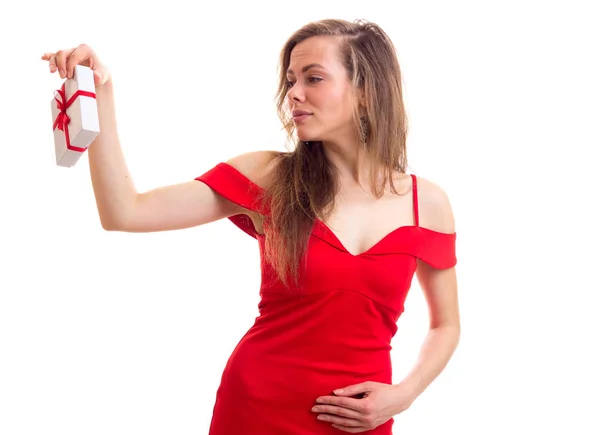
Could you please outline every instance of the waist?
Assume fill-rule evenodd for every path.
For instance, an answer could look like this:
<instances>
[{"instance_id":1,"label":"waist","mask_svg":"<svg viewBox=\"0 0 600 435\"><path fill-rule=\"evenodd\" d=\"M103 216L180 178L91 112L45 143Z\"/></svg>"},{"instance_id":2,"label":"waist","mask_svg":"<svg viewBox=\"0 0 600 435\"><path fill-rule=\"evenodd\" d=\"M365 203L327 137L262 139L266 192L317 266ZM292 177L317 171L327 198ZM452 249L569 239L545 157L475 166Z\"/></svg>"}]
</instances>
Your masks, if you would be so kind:
<instances>
[{"instance_id":1,"label":"waist","mask_svg":"<svg viewBox=\"0 0 600 435\"><path fill-rule=\"evenodd\" d=\"M357 343L338 341L305 341L306 337L301 341L264 336L251 329L238 344L228 361L223 374L222 393L241 394L249 399L279 406L308 406L320 395L333 395L333 390L349 385L369 381L392 384L392 370L389 346L362 346Z\"/></svg>"}]
</instances>

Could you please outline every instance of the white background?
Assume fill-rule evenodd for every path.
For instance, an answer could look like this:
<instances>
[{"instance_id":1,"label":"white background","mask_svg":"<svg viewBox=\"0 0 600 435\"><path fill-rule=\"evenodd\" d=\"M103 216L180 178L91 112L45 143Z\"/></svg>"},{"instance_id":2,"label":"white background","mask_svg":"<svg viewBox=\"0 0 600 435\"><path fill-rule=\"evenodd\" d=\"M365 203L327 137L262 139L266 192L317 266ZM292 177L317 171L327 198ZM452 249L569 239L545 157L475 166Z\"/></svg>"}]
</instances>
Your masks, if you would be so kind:
<instances>
[{"instance_id":1,"label":"white background","mask_svg":"<svg viewBox=\"0 0 600 435\"><path fill-rule=\"evenodd\" d=\"M364 1L242 2L151 2L135 8L132 2L16 2L0 13L2 103L0 107L2 157L0 161L0 435L207 434L220 375L230 353L258 314L259 260L256 242L226 220L184 231L150 234L107 233L100 226L89 176L87 153L73 169L55 166L49 102L62 81L40 59L41 53L88 43L113 72L120 138L138 191L192 179L228 157L258 149L283 149L284 142L273 104L279 48L294 30L309 21L329 17L370 19L381 25L396 43L402 68L410 126L408 144L410 171L438 183L449 194L456 218L459 289L463 330L460 345L446 370L406 412L396 417L395 434L536 434L547 433L598 434L598 349L598 182L592 171L597 169L600 85L598 16L591 1L437 1ZM427 328L427 309L415 279L393 346L395 383L412 367Z\"/></svg>"}]
</instances>

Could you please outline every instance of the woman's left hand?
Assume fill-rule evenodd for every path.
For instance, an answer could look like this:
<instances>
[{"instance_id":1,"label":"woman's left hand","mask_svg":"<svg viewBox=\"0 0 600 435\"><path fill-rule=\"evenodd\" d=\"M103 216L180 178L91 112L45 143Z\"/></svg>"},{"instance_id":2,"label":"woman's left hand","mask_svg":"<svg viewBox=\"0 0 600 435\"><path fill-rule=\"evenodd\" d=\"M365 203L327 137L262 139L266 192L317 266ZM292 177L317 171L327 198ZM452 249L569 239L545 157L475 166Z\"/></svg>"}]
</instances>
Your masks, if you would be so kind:
<instances>
[{"instance_id":1,"label":"woman's left hand","mask_svg":"<svg viewBox=\"0 0 600 435\"><path fill-rule=\"evenodd\" d=\"M393 385L369 381L362 383L345 387L341 390L334 390L335 396L322 396L317 399L317 404L312 408L313 412L320 414L317 418L322 421L333 423L332 426L349 433L358 433L374 429L409 407L413 400L410 394L401 384ZM354 398L353 396L362 396L362 398Z\"/></svg>"}]
</instances>

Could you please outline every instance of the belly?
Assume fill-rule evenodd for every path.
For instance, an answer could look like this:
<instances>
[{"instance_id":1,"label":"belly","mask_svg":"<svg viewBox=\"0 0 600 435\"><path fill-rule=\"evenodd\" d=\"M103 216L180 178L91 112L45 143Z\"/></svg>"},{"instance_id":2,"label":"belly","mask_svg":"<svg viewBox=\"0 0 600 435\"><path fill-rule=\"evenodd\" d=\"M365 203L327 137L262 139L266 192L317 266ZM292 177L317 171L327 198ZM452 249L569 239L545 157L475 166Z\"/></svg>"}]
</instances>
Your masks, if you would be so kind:
<instances>
[{"instance_id":1,"label":"belly","mask_svg":"<svg viewBox=\"0 0 600 435\"><path fill-rule=\"evenodd\" d=\"M254 402L268 406L297 408L298 406L311 408L318 396L333 395L333 390L362 382L371 381L391 384L392 376L390 353L388 348L384 347L377 349L349 345L343 341L321 344L317 341L288 342L284 345L276 340L263 340L260 335L253 335L251 330L240 342L229 359L223 373L219 394L242 396Z\"/></svg>"}]
</instances>

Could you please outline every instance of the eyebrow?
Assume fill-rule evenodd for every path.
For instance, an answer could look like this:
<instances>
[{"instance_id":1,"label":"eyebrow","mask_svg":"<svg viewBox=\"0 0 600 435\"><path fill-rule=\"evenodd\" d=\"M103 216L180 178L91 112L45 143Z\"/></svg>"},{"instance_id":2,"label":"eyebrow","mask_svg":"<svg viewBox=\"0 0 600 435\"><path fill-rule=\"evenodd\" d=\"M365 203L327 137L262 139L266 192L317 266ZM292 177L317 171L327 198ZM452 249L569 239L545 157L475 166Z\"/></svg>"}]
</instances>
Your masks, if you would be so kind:
<instances>
[{"instance_id":1,"label":"eyebrow","mask_svg":"<svg viewBox=\"0 0 600 435\"><path fill-rule=\"evenodd\" d=\"M315 68L320 68L325 69L325 67L320 64L316 63L312 63L303 67L301 71L304 73L310 69ZM294 74L293 70L291 68L287 70L287 74Z\"/></svg>"}]
</instances>

